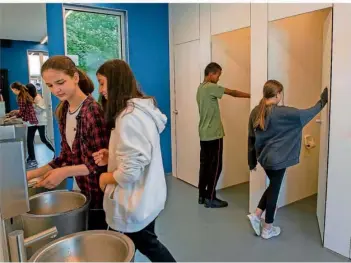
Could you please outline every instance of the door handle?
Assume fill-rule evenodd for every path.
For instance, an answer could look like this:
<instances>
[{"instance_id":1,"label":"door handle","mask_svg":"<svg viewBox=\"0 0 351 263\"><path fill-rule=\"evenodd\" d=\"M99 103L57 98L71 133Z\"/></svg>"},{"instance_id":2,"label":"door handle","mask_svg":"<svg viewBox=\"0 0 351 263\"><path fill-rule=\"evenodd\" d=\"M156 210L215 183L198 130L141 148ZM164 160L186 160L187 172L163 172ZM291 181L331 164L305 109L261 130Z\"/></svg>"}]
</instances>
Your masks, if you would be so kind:
<instances>
[{"instance_id":1,"label":"door handle","mask_svg":"<svg viewBox=\"0 0 351 263\"><path fill-rule=\"evenodd\" d=\"M179 113L177 112L179 111L175 110L172 112L176 115Z\"/></svg>"},{"instance_id":2,"label":"door handle","mask_svg":"<svg viewBox=\"0 0 351 263\"><path fill-rule=\"evenodd\" d=\"M322 120L320 119L316 119L316 123L317 123L321 124L322 122Z\"/></svg>"}]
</instances>

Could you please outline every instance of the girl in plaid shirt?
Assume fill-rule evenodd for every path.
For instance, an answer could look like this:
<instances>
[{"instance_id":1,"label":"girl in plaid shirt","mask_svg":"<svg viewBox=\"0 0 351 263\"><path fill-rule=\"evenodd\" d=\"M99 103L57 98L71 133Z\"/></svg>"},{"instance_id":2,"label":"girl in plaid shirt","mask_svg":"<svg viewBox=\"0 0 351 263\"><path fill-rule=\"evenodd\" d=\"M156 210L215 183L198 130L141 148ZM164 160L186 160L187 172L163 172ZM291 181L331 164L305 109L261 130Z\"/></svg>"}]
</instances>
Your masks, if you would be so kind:
<instances>
[{"instance_id":1,"label":"girl in plaid shirt","mask_svg":"<svg viewBox=\"0 0 351 263\"><path fill-rule=\"evenodd\" d=\"M48 59L43 65L41 69L42 76L49 90L61 101L56 110L56 116L58 120L61 138L61 150L60 155L48 164L40 168L27 173L27 180L35 178L42 177L35 187L44 187L49 189L53 189L62 182L65 178L74 177L77 187L82 193L90 198L89 220L88 229L106 229L105 214L102 207L103 197L103 193L99 187L99 178L101 173L106 171L107 166L99 166L95 164L92 153L107 147L108 145L109 136L101 107L90 95L94 89L93 83L88 76L77 68L72 60L65 56L55 56Z\"/></svg>"},{"instance_id":2,"label":"girl in plaid shirt","mask_svg":"<svg viewBox=\"0 0 351 263\"><path fill-rule=\"evenodd\" d=\"M27 89L24 85L19 82L14 82L16 83L11 84L11 89L13 93L17 96L17 101L19 108L18 110L15 110L10 113L10 116L20 118L26 123L28 131L27 133L30 134L33 129L36 129L38 122L33 104L34 102L33 98L29 94ZM35 158L34 143L34 136L27 138L27 148L28 152L27 167L29 168L33 168L37 166L37 163Z\"/></svg>"}]
</instances>

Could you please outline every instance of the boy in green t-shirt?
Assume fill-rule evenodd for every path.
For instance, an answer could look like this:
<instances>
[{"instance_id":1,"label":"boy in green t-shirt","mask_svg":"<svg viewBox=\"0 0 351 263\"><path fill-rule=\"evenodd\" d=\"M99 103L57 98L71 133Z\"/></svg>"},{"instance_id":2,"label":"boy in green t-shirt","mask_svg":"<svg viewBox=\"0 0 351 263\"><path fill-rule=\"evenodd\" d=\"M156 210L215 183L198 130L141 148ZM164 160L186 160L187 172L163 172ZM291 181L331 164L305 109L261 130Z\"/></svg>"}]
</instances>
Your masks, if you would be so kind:
<instances>
[{"instance_id":1,"label":"boy in green t-shirt","mask_svg":"<svg viewBox=\"0 0 351 263\"><path fill-rule=\"evenodd\" d=\"M250 94L225 88L217 84L217 83L222 72L222 68L219 64L212 62L205 69L205 75L204 82L198 87L197 96L197 102L200 116L199 127L200 145L201 143L200 162L199 189L199 204L205 204L205 207L210 208L228 207L228 203L217 198L215 189L222 170L223 138L225 134L221 120L219 105L218 100L222 98L224 93L233 97L244 98L250 98Z\"/></svg>"}]
</instances>

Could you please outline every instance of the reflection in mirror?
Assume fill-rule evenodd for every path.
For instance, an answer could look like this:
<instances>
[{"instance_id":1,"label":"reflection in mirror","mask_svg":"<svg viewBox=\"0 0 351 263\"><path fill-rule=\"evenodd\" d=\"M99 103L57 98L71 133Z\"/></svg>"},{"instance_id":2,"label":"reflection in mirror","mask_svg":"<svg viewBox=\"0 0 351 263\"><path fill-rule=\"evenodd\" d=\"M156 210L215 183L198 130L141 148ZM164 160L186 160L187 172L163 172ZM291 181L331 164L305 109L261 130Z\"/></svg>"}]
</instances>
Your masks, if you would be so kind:
<instances>
[{"instance_id":1,"label":"reflection in mirror","mask_svg":"<svg viewBox=\"0 0 351 263\"><path fill-rule=\"evenodd\" d=\"M1 42L0 59L0 65L1 77L0 82L1 104L7 113L18 109L17 97L12 91L10 87L12 83L19 82L24 85L33 84L38 95L34 98L35 103L33 104L36 112L36 116L39 123L36 129L32 128L27 128L27 141L34 141L34 151L28 146L27 159L27 168L33 168L44 165L51 160L54 154L49 148L53 146L53 120L51 96L50 92L42 80L40 73L40 69L42 65L48 57L46 18L46 3L40 3L30 4L22 3L14 4L0 4L0 38ZM0 117L4 118L4 114L0 112Z\"/></svg>"}]
</instances>

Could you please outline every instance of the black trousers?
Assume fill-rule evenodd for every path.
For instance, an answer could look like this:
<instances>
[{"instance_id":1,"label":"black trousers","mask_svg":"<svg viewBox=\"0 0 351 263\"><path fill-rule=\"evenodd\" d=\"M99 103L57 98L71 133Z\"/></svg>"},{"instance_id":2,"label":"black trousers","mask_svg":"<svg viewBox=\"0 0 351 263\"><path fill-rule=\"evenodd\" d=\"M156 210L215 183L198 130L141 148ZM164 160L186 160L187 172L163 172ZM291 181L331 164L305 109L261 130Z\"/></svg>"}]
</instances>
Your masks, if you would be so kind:
<instances>
[{"instance_id":1,"label":"black trousers","mask_svg":"<svg viewBox=\"0 0 351 263\"><path fill-rule=\"evenodd\" d=\"M38 128L40 138L43 143L52 151L54 152L54 149L51 143L47 138L46 133L46 127L45 125L41 125L39 126L30 126L28 127L27 138L28 158L30 160L36 160L34 145L34 140L36 131Z\"/></svg>"},{"instance_id":2,"label":"black trousers","mask_svg":"<svg viewBox=\"0 0 351 263\"><path fill-rule=\"evenodd\" d=\"M88 230L107 230L108 226L106 222L105 213L106 212L102 209L95 210L91 209L89 209L88 224Z\"/></svg>"},{"instance_id":3,"label":"black trousers","mask_svg":"<svg viewBox=\"0 0 351 263\"><path fill-rule=\"evenodd\" d=\"M136 249L138 250L144 255L152 262L176 262L176 261L171 254L167 248L159 241L157 236L155 233L155 220L146 227L139 232L131 233L122 233L127 236L132 240L134 244Z\"/></svg>"},{"instance_id":4,"label":"black trousers","mask_svg":"<svg viewBox=\"0 0 351 263\"><path fill-rule=\"evenodd\" d=\"M277 203L281 186L282 182L286 169L276 170L268 170L264 169L270 181L270 183L268 187L261 198L260 202L259 203L258 208L262 210L262 211L266 211L265 220L266 224L272 224L274 220L274 217Z\"/></svg>"},{"instance_id":5,"label":"black trousers","mask_svg":"<svg viewBox=\"0 0 351 263\"><path fill-rule=\"evenodd\" d=\"M199 185L198 184L199 192L199 196L202 197L207 198L212 200L216 198L216 186L218 182L219 177L222 171L223 142L223 138L215 140L209 141L200 141L201 148L200 155L200 162Z\"/></svg>"}]
</instances>

